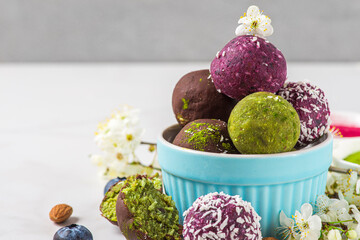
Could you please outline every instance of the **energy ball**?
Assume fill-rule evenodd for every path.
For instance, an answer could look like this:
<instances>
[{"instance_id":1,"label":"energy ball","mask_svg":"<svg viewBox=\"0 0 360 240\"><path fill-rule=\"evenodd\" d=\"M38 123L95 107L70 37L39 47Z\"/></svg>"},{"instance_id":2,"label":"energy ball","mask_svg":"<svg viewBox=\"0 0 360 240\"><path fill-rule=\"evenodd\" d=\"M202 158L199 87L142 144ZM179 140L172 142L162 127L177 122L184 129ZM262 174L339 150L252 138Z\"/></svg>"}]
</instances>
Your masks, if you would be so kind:
<instances>
[{"instance_id":1,"label":"energy ball","mask_svg":"<svg viewBox=\"0 0 360 240\"><path fill-rule=\"evenodd\" d=\"M209 70L205 69L188 73L181 78L176 85L173 91L172 102L173 111L179 124L183 126L192 121L198 119L210 118L213 119L220 119L224 121L227 121L233 107L238 102L217 91L211 79Z\"/></svg>"},{"instance_id":2,"label":"energy ball","mask_svg":"<svg viewBox=\"0 0 360 240\"><path fill-rule=\"evenodd\" d=\"M158 188L151 179L150 179L145 176L138 175L134 176L131 176L125 181L124 186L119 194L116 205L116 209L117 221L121 231L127 239L135 240L139 239L143 240L147 239L152 240L160 239L167 240L181 240L182 227L179 223L179 214L174 202L171 197L164 194Z\"/></svg>"},{"instance_id":3,"label":"energy ball","mask_svg":"<svg viewBox=\"0 0 360 240\"><path fill-rule=\"evenodd\" d=\"M300 133L300 122L299 117L296 111L290 103L280 96L267 92L258 92L247 96L238 103L234 108L229 119L228 126L229 134L235 146L240 153L247 154L265 154L286 152L292 150L298 140Z\"/></svg>"},{"instance_id":4,"label":"energy ball","mask_svg":"<svg viewBox=\"0 0 360 240\"><path fill-rule=\"evenodd\" d=\"M117 225L116 205L119 193L124 186L126 178L119 178L119 179L116 183L112 185L106 193L100 205L100 207L101 215L105 218L111 223L115 225ZM162 184L160 179L156 176L149 178L154 184L157 189L160 190L162 189Z\"/></svg>"},{"instance_id":5,"label":"energy ball","mask_svg":"<svg viewBox=\"0 0 360 240\"><path fill-rule=\"evenodd\" d=\"M173 144L182 147L195 150L208 152L221 153L238 153L236 149L232 143L230 137L228 133L227 126L226 122L220 120L210 119L200 119L193 121L184 126L174 139Z\"/></svg>"},{"instance_id":6,"label":"energy ball","mask_svg":"<svg viewBox=\"0 0 360 240\"><path fill-rule=\"evenodd\" d=\"M238 195L232 196L222 193L215 192L199 197L188 210L184 211L184 223L183 234L184 240L211 239L239 239L246 240L261 239L260 222L261 219L249 202L243 201Z\"/></svg>"},{"instance_id":7,"label":"energy ball","mask_svg":"<svg viewBox=\"0 0 360 240\"><path fill-rule=\"evenodd\" d=\"M276 93L281 96L285 99L290 102L297 112L299 116L301 128L300 135L297 146L302 147L307 145L317 140L327 132L330 126L330 112L327 98L325 96L324 92L319 88L309 83L301 82L288 82Z\"/></svg>"},{"instance_id":8,"label":"energy ball","mask_svg":"<svg viewBox=\"0 0 360 240\"><path fill-rule=\"evenodd\" d=\"M276 93L285 82L287 75L286 61L282 53L274 45L262 38L249 35L243 35L235 38L225 45L225 47L217 54L210 67L211 76L214 82L215 87L222 93L234 99L240 100L244 97L252 93L262 91Z\"/></svg>"}]
</instances>

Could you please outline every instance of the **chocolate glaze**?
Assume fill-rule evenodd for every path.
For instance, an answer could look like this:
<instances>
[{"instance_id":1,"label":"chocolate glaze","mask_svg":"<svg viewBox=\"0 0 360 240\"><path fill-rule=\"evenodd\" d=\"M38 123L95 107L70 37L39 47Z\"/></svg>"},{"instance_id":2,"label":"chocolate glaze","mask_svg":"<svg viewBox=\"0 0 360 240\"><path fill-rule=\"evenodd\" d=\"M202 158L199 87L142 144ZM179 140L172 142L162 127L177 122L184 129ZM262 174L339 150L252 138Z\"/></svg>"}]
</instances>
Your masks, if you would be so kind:
<instances>
[{"instance_id":1,"label":"chocolate glaze","mask_svg":"<svg viewBox=\"0 0 360 240\"><path fill-rule=\"evenodd\" d=\"M198 119L203 119L207 118L212 119L220 119L224 121L227 121L232 109L236 105L237 101L230 98L225 95L218 92L215 87L210 76L209 70L205 69L188 73L181 78L176 85L173 91L172 100L172 105L175 116L180 125L184 126L191 121Z\"/></svg>"},{"instance_id":2,"label":"chocolate glaze","mask_svg":"<svg viewBox=\"0 0 360 240\"><path fill-rule=\"evenodd\" d=\"M238 153L231 140L227 128L227 123L223 121L219 120L211 119L200 119L193 121L184 126L174 139L173 144L182 147L190 149L208 152L221 153Z\"/></svg>"}]
</instances>

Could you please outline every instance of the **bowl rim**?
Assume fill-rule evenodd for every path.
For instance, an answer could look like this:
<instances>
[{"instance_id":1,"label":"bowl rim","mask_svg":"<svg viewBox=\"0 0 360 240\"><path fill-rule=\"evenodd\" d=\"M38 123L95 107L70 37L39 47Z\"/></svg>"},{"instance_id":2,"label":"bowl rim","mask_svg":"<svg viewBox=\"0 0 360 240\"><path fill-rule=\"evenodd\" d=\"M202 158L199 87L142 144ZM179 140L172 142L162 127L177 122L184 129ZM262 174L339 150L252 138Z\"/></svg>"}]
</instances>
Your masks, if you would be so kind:
<instances>
[{"instance_id":1,"label":"bowl rim","mask_svg":"<svg viewBox=\"0 0 360 240\"><path fill-rule=\"evenodd\" d=\"M333 136L330 131L328 131L320 138L324 138L324 140L317 144L313 146L308 146L304 148L294 151L278 153L268 154L234 154L216 153L199 151L182 147L177 146L171 143L164 138L164 135L165 131L171 128L179 126L178 124L173 124L164 129L158 138L158 142L159 141L164 145L178 151L182 151L197 155L213 157L220 156L218 157L233 159L238 158L236 159L243 158L257 158L268 157L266 158L273 157L283 157L301 154L301 153L305 153L313 151L323 147L333 140Z\"/></svg>"}]
</instances>

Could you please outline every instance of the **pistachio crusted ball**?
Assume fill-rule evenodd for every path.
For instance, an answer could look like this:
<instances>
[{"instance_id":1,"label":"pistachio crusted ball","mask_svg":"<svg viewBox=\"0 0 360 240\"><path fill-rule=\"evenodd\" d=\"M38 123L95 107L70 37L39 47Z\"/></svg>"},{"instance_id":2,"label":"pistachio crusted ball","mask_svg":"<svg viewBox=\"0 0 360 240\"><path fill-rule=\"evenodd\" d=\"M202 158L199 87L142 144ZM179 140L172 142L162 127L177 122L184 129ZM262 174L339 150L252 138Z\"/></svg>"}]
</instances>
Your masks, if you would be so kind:
<instances>
[{"instance_id":1,"label":"pistachio crusted ball","mask_svg":"<svg viewBox=\"0 0 360 240\"><path fill-rule=\"evenodd\" d=\"M110 222L115 225L117 225L116 205L119 193L124 186L126 178L122 178L116 183L106 192L104 197L100 205L100 207L101 215L107 219ZM148 178L153 182L156 189L160 190L162 189L162 185L161 181L156 174L154 177Z\"/></svg>"},{"instance_id":2,"label":"pistachio crusted ball","mask_svg":"<svg viewBox=\"0 0 360 240\"><path fill-rule=\"evenodd\" d=\"M211 76L214 82L215 87L222 93L232 98L239 100L248 95L255 92L264 91L276 93L284 83L286 79L287 73L286 61L281 51L269 42L262 38L250 35L242 35L233 39L217 54L210 67Z\"/></svg>"},{"instance_id":3,"label":"pistachio crusted ball","mask_svg":"<svg viewBox=\"0 0 360 240\"><path fill-rule=\"evenodd\" d=\"M220 193L215 192L199 197L188 210L184 212L184 223L183 234L184 240L211 239L231 239L254 240L258 240L262 239L260 228L260 221L261 219L249 202L243 201L238 195L234 196L227 195L222 192Z\"/></svg>"},{"instance_id":4,"label":"pistachio crusted ball","mask_svg":"<svg viewBox=\"0 0 360 240\"><path fill-rule=\"evenodd\" d=\"M300 121L297 113L290 103L280 96L266 92L258 92L247 96L238 103L234 108L229 118L228 126L229 134L235 146L241 154L262 154L277 153L291 151L298 140L300 132Z\"/></svg>"},{"instance_id":5,"label":"pistachio crusted ball","mask_svg":"<svg viewBox=\"0 0 360 240\"><path fill-rule=\"evenodd\" d=\"M301 129L300 133L300 137L297 144L299 146L305 146L310 143L315 141L325 134L330 126L330 111L327 98L325 96L324 92L320 88L309 83L303 82L288 82L276 93L281 96L285 99L291 103L297 112L300 118Z\"/></svg>"},{"instance_id":6,"label":"pistachio crusted ball","mask_svg":"<svg viewBox=\"0 0 360 240\"><path fill-rule=\"evenodd\" d=\"M180 240L182 228L179 224L179 214L174 202L171 197L164 194L156 187L153 181L145 176L138 175L129 177L125 182L118 197L116 207L117 222L126 239L161 240Z\"/></svg>"},{"instance_id":7,"label":"pistachio crusted ball","mask_svg":"<svg viewBox=\"0 0 360 240\"><path fill-rule=\"evenodd\" d=\"M199 119L194 121L193 121L184 126L174 139L173 144L182 147L195 150L208 152L221 153L237 153L236 149L232 143L227 130L227 126L226 122L220 120L210 119Z\"/></svg>"},{"instance_id":8,"label":"pistachio crusted ball","mask_svg":"<svg viewBox=\"0 0 360 240\"><path fill-rule=\"evenodd\" d=\"M115 225L117 225L116 208L116 203L118 195L121 189L124 185L124 180L120 180L116 183L106 192L104 197L100 205L100 207L101 215L104 217L109 221Z\"/></svg>"},{"instance_id":9,"label":"pistachio crusted ball","mask_svg":"<svg viewBox=\"0 0 360 240\"><path fill-rule=\"evenodd\" d=\"M181 78L176 85L173 91L172 100L172 107L176 118L180 125L184 126L191 121L198 119L203 119L207 118L216 119L220 119L226 122L233 108L236 104L238 102L217 91L212 80L208 69L204 69L188 73Z\"/></svg>"}]
</instances>

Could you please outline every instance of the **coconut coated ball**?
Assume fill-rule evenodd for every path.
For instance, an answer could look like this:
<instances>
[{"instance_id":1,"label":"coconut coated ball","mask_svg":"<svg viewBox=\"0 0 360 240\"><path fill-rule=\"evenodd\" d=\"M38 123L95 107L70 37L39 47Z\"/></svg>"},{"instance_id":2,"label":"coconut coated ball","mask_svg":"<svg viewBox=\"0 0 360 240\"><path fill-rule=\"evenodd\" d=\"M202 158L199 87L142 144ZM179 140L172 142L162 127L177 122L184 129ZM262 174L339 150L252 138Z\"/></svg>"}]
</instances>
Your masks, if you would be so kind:
<instances>
[{"instance_id":1,"label":"coconut coated ball","mask_svg":"<svg viewBox=\"0 0 360 240\"><path fill-rule=\"evenodd\" d=\"M223 94L219 93L216 89L211 79L209 70L205 69L202 70L191 72L183 76L178 82L173 90L172 101L172 105L175 116L180 125L184 126L191 121L198 119L202 119L206 118L213 119L220 119L224 121L227 121L231 111L237 102Z\"/></svg>"},{"instance_id":2,"label":"coconut coated ball","mask_svg":"<svg viewBox=\"0 0 360 240\"><path fill-rule=\"evenodd\" d=\"M310 83L300 82L288 82L276 93L281 96L285 99L290 102L297 112L300 118L301 130L299 139L297 145L301 147L311 143L317 140L327 132L330 126L330 111L327 98L325 96L324 92L319 87L315 86Z\"/></svg>"},{"instance_id":3,"label":"coconut coated ball","mask_svg":"<svg viewBox=\"0 0 360 240\"><path fill-rule=\"evenodd\" d=\"M291 151L298 140L300 133L300 122L299 117L296 111L290 103L280 96L267 92L258 92L247 96L238 103L234 108L229 118L228 127L230 136L235 146L240 153L247 154L264 154L277 153Z\"/></svg>"},{"instance_id":4,"label":"coconut coated ball","mask_svg":"<svg viewBox=\"0 0 360 240\"><path fill-rule=\"evenodd\" d=\"M221 153L238 153L236 149L232 143L230 137L228 133L227 126L226 122L220 120L210 119L199 119L189 123L183 127L174 139L173 144L182 147L195 150L208 152Z\"/></svg>"},{"instance_id":5,"label":"coconut coated ball","mask_svg":"<svg viewBox=\"0 0 360 240\"><path fill-rule=\"evenodd\" d=\"M238 195L232 196L222 193L215 192L199 197L188 210L183 213L184 217L183 234L184 240L211 239L240 239L245 240L262 239L260 228L260 221L261 219L249 202L243 201Z\"/></svg>"},{"instance_id":6,"label":"coconut coated ball","mask_svg":"<svg viewBox=\"0 0 360 240\"><path fill-rule=\"evenodd\" d=\"M243 35L235 38L225 45L225 47L217 54L210 67L211 76L214 82L215 87L222 93L234 99L240 100L244 97L255 92L264 91L276 93L284 83L286 79L287 73L286 61L281 51L272 44L264 39L259 37L248 35Z\"/></svg>"}]
</instances>

